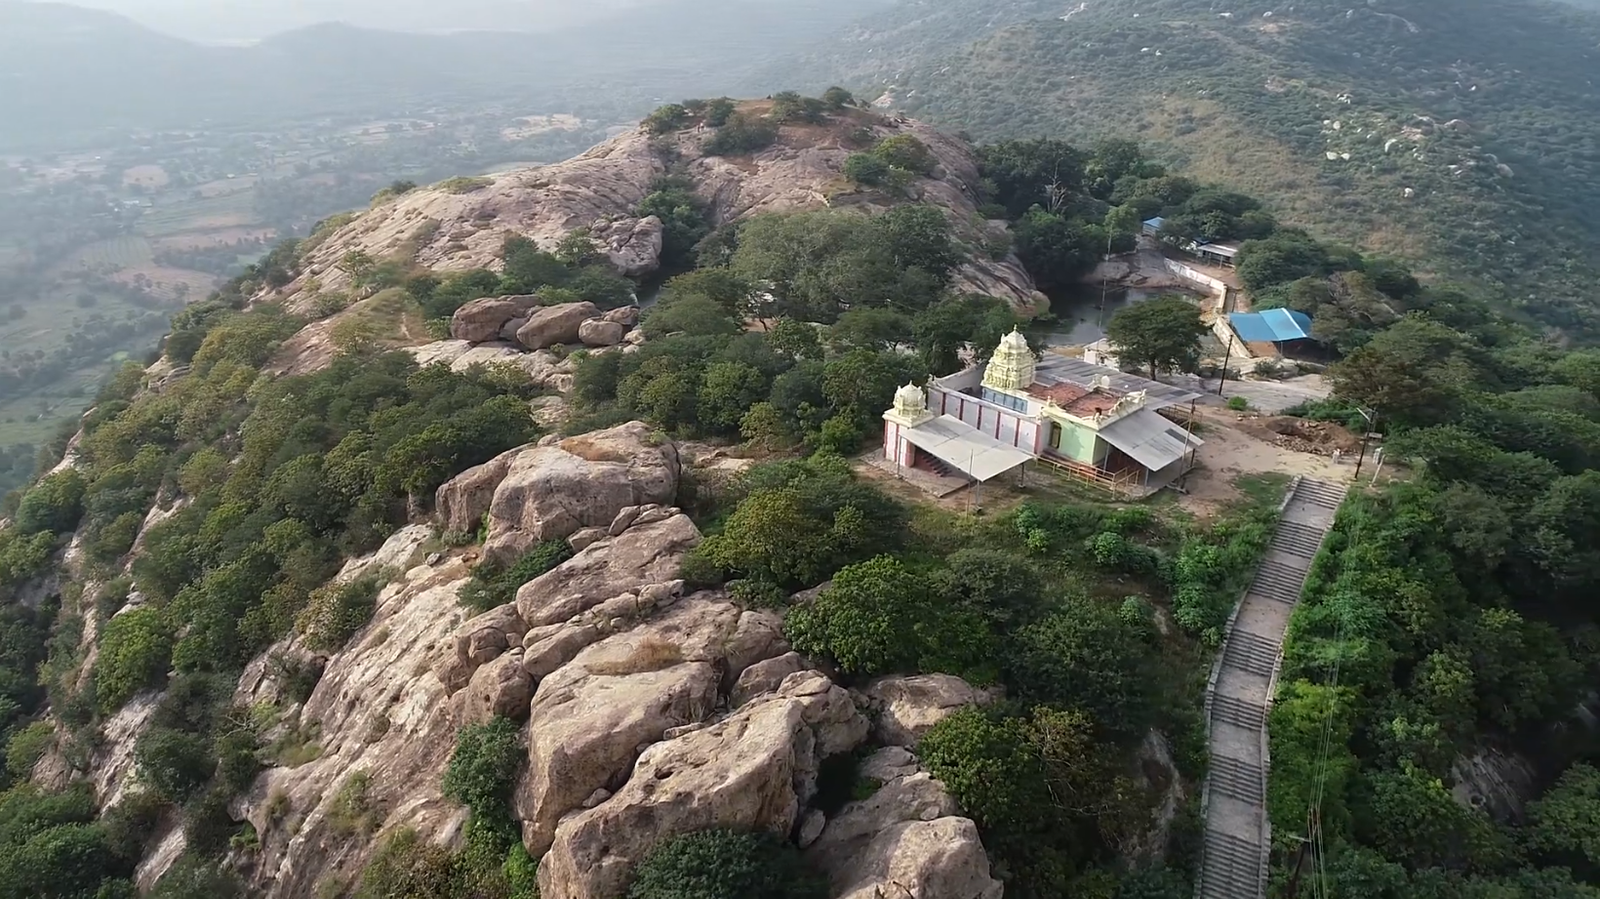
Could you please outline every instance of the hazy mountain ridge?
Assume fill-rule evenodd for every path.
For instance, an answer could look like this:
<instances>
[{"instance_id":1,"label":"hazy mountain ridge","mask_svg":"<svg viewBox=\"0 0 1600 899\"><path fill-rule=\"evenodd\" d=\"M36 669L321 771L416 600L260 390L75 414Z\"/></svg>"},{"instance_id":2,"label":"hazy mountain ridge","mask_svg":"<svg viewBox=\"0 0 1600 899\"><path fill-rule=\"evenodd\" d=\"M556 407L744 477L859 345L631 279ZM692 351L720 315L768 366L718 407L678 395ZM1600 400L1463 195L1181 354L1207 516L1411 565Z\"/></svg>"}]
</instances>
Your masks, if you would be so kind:
<instances>
[{"instance_id":1,"label":"hazy mountain ridge","mask_svg":"<svg viewBox=\"0 0 1600 899\"><path fill-rule=\"evenodd\" d=\"M328 23L290 32L248 47L207 47L168 37L115 14L66 6L8 1L0 8L0 115L8 120L7 139L16 144L106 128L161 128L362 111L393 113L413 103L505 101L564 110L581 103L633 116L652 105L658 96L698 92L732 92L762 60L797 49L851 21L862 7L842 0L807 0L786 6L730 0L701 3L682 0L551 36L498 31L421 36Z\"/></svg>"},{"instance_id":2,"label":"hazy mountain ridge","mask_svg":"<svg viewBox=\"0 0 1600 899\"><path fill-rule=\"evenodd\" d=\"M1108 135L1150 142L1189 171L1273 200L1286 218L1347 241L1433 263L1439 274L1498 282L1518 294L1547 323L1593 331L1593 266L1586 257L1600 229L1600 74L1600 18L1536 0L1497 5L1419 0L1390 0L1364 8L1323 0L1304 0L1292 8L1221 11L1201 0L1097 0L996 30L987 23L1009 14L980 3L950 3L919 21L920 48L888 65L852 63L840 56L814 55L787 70L793 83L806 86L847 76L877 82L907 112L970 131L978 140L1051 135L1086 143ZM1038 11L1042 5L1022 0L1004 6L1014 16ZM840 35L840 42L872 41L857 28ZM989 35L970 47L957 37L963 32Z\"/></svg>"}]
</instances>

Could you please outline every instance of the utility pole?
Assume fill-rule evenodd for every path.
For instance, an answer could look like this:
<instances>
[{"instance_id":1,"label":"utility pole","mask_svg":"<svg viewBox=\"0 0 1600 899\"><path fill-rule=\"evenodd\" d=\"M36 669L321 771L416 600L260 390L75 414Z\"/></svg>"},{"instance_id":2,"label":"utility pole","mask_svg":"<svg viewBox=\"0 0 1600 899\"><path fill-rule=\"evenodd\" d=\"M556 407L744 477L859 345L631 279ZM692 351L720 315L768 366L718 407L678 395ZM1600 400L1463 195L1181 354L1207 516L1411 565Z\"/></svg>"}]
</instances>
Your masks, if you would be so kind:
<instances>
[{"instance_id":1,"label":"utility pole","mask_svg":"<svg viewBox=\"0 0 1600 899\"><path fill-rule=\"evenodd\" d=\"M1370 414L1357 406L1358 413L1362 415L1367 426L1362 439L1362 451L1352 480L1359 480L1371 437L1376 428L1376 412Z\"/></svg>"},{"instance_id":2,"label":"utility pole","mask_svg":"<svg viewBox=\"0 0 1600 899\"><path fill-rule=\"evenodd\" d=\"M1221 398L1226 383L1231 362L1231 353L1233 345L1233 337L1230 332L1226 349L1224 364L1221 371L1221 379L1218 386L1217 395Z\"/></svg>"}]
</instances>

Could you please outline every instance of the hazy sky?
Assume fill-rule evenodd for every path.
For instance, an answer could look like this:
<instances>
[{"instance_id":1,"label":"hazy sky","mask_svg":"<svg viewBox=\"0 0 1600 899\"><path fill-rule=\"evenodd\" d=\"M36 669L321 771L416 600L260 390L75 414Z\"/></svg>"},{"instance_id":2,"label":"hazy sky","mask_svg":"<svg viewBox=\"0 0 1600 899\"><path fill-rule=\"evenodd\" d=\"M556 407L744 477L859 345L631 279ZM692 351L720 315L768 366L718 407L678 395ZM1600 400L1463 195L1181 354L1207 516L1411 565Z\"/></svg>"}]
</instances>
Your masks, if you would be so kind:
<instances>
[{"instance_id":1,"label":"hazy sky","mask_svg":"<svg viewBox=\"0 0 1600 899\"><path fill-rule=\"evenodd\" d=\"M195 40L214 41L248 40L320 22L337 21L368 27L410 31L437 31L483 29L550 30L597 19L620 9L654 3L660 0L64 0L73 4L118 12L161 31Z\"/></svg>"}]
</instances>

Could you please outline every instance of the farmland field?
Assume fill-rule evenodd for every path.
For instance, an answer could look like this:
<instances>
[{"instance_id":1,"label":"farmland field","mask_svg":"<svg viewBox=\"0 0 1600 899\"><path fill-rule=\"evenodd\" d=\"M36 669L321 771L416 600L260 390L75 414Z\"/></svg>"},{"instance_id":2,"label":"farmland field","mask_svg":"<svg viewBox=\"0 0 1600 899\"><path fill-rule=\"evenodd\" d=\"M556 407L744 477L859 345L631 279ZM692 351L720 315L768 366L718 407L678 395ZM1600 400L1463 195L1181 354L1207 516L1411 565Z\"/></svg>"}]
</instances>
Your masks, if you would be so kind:
<instances>
[{"instance_id":1,"label":"farmland field","mask_svg":"<svg viewBox=\"0 0 1600 899\"><path fill-rule=\"evenodd\" d=\"M253 191L245 191L199 199L187 198L162 203L141 218L138 227L148 237L163 237L191 231L245 227L256 222Z\"/></svg>"},{"instance_id":2,"label":"farmland field","mask_svg":"<svg viewBox=\"0 0 1600 899\"><path fill-rule=\"evenodd\" d=\"M134 266L147 265L152 262L152 247L144 237L137 235L121 235L114 238L90 244L80 248L60 263L56 269L62 274L85 272L109 275L118 270Z\"/></svg>"}]
</instances>

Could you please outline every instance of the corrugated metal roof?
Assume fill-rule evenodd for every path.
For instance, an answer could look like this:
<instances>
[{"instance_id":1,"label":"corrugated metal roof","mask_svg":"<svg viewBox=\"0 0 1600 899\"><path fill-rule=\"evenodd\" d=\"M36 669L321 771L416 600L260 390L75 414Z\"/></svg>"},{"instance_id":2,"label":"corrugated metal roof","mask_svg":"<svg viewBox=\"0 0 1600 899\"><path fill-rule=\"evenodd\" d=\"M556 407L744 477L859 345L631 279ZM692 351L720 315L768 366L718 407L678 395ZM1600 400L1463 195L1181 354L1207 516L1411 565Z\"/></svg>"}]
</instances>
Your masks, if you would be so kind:
<instances>
[{"instance_id":1,"label":"corrugated metal roof","mask_svg":"<svg viewBox=\"0 0 1600 899\"><path fill-rule=\"evenodd\" d=\"M1033 459L1032 455L1000 442L952 416L944 415L913 428L904 429L901 434L912 444L984 483Z\"/></svg>"},{"instance_id":2,"label":"corrugated metal roof","mask_svg":"<svg viewBox=\"0 0 1600 899\"><path fill-rule=\"evenodd\" d=\"M1158 471L1182 459L1193 448L1203 445L1203 440L1190 434L1181 427L1147 408L1138 411L1113 423L1099 431L1100 436L1150 470Z\"/></svg>"},{"instance_id":3,"label":"corrugated metal roof","mask_svg":"<svg viewBox=\"0 0 1600 899\"><path fill-rule=\"evenodd\" d=\"M1081 360L1047 352L1036 368L1035 382L1046 386L1063 383L1091 388L1100 377L1109 377L1111 389L1123 394L1145 391L1148 397L1148 408L1154 410L1190 402L1201 397L1200 393L1181 387L1166 384Z\"/></svg>"},{"instance_id":4,"label":"corrugated metal roof","mask_svg":"<svg viewBox=\"0 0 1600 899\"><path fill-rule=\"evenodd\" d=\"M1311 320L1305 313L1279 308L1250 313L1229 313L1229 323L1242 340L1249 342L1280 342L1310 338Z\"/></svg>"}]
</instances>

